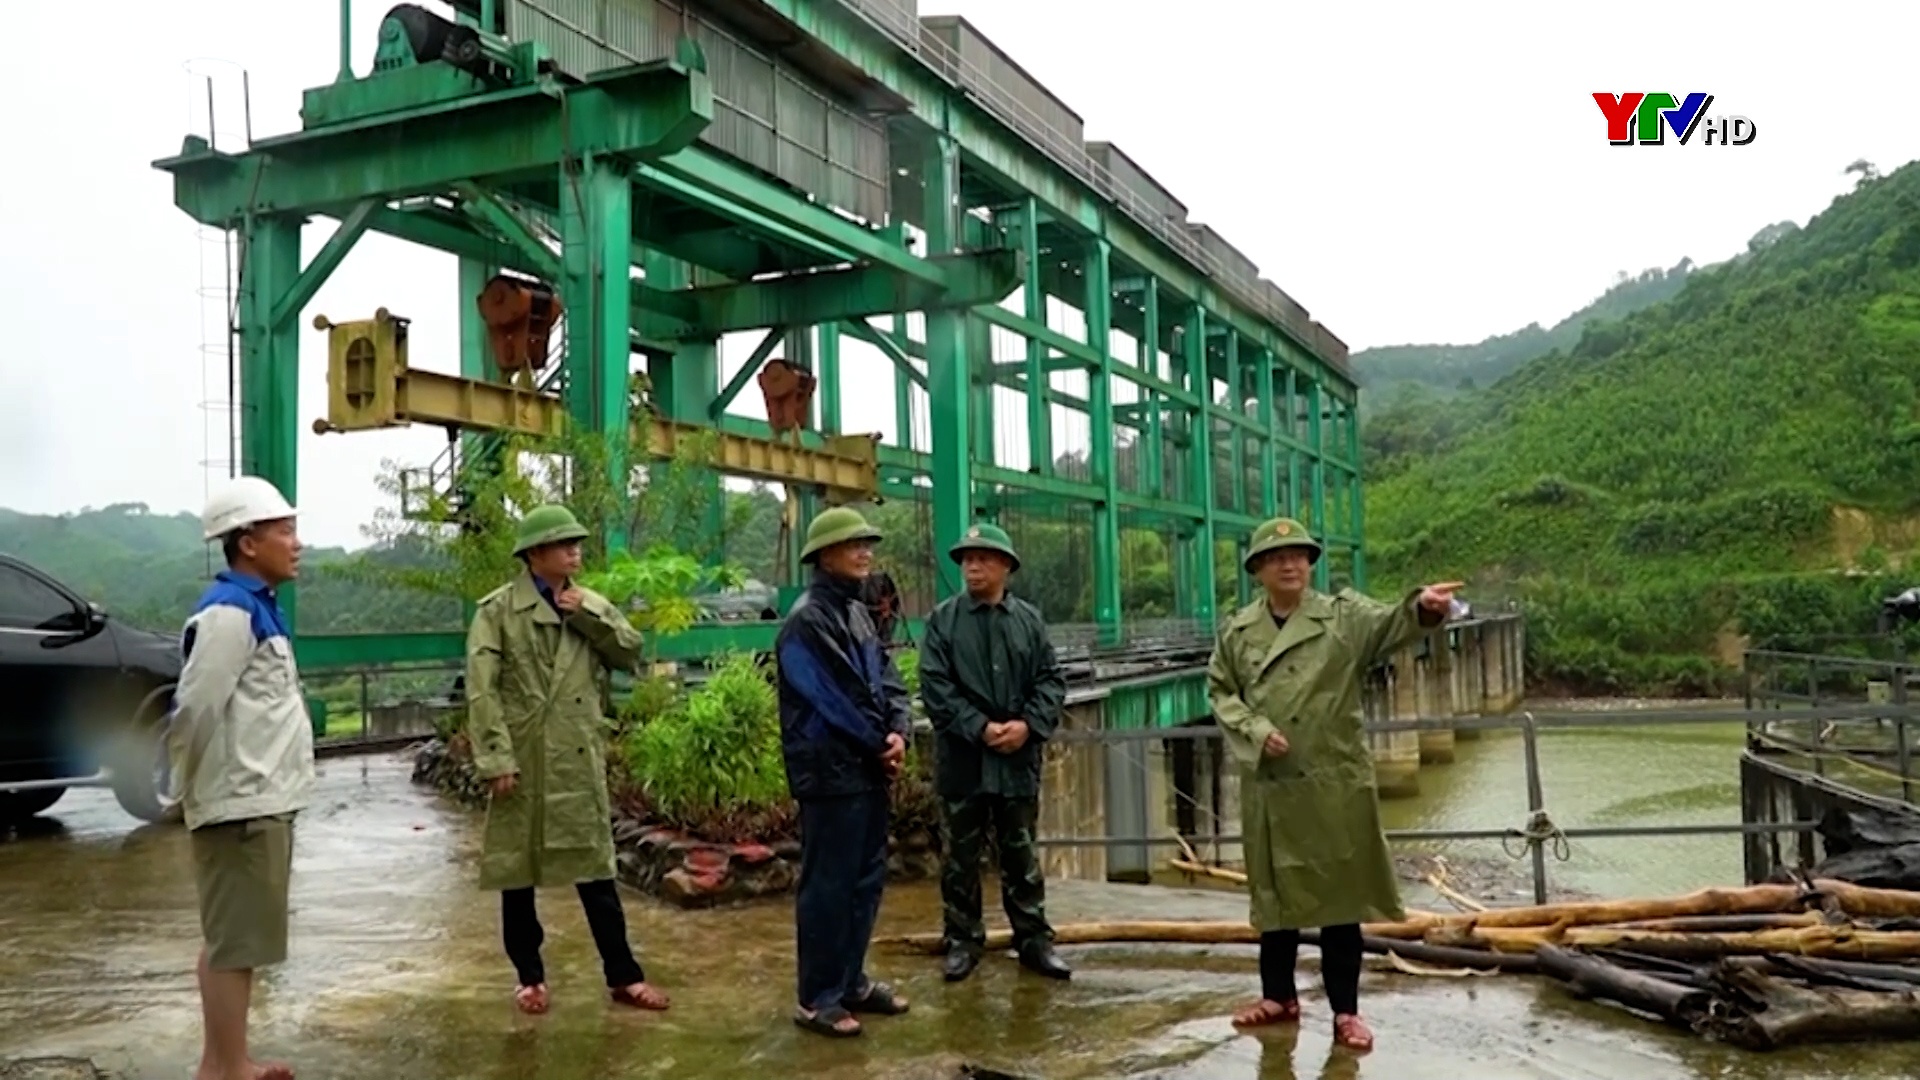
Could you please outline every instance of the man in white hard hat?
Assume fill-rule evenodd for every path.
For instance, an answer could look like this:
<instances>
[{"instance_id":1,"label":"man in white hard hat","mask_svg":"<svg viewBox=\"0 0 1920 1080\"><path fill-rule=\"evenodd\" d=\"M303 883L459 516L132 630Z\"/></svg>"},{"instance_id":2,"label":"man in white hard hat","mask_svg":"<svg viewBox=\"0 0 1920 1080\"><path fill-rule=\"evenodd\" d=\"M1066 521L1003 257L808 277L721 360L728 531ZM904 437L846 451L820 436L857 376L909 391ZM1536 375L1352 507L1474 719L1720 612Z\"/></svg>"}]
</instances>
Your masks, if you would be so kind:
<instances>
[{"instance_id":1,"label":"man in white hard hat","mask_svg":"<svg viewBox=\"0 0 1920 1080\"><path fill-rule=\"evenodd\" d=\"M203 1055L195 1080L292 1080L290 1066L252 1062L246 1038L253 971L286 959L293 817L308 804L314 780L312 731L294 663L288 627L274 589L296 578L301 547L295 527L296 511L273 485L258 477L242 476L212 494L203 513L203 536L222 545L226 563L186 623L182 643L185 660L169 736L185 822L189 828L204 942L197 970L205 1025Z\"/></svg>"}]
</instances>

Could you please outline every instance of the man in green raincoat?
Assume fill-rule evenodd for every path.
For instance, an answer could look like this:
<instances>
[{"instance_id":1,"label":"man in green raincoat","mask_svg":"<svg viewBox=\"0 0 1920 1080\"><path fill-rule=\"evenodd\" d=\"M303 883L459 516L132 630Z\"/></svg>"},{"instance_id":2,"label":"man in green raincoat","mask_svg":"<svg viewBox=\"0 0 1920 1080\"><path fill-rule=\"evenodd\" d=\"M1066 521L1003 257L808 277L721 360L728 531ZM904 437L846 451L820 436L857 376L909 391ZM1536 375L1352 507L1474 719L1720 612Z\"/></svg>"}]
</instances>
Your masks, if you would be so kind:
<instances>
[{"instance_id":1,"label":"man in green raincoat","mask_svg":"<svg viewBox=\"0 0 1920 1080\"><path fill-rule=\"evenodd\" d=\"M668 998L648 983L629 946L617 887L605 763L607 673L634 667L639 655L640 636L614 604L573 581L581 567L581 542L589 533L566 507L548 504L528 512L519 527L514 550L527 571L480 600L468 636L466 680L468 728L476 774L491 787L480 875L482 888L502 891L502 933L506 952L517 973L516 1002L524 1012L545 1013L549 1002L540 950L545 936L535 910L535 887L574 886L583 905L613 1002L641 1008L666 1009Z\"/></svg>"},{"instance_id":2,"label":"man in green raincoat","mask_svg":"<svg viewBox=\"0 0 1920 1080\"><path fill-rule=\"evenodd\" d=\"M1378 811L1373 757L1362 722L1362 687L1368 672L1404 645L1446 620L1457 584L1429 585L1388 606L1347 589L1333 596L1313 591L1308 581L1323 548L1299 522L1281 517L1264 523L1252 535L1244 568L1263 588L1263 596L1231 617L1218 636L1209 669L1210 705L1240 770L1243 844L1251 893L1251 922L1261 933L1262 1000L1236 1013L1234 1023L1248 1027L1299 1020L1294 971L1301 928L1321 927L1322 970L1339 1045L1369 1050L1373 1037L1357 1012L1363 921L1399 921L1405 915Z\"/></svg>"}]
</instances>

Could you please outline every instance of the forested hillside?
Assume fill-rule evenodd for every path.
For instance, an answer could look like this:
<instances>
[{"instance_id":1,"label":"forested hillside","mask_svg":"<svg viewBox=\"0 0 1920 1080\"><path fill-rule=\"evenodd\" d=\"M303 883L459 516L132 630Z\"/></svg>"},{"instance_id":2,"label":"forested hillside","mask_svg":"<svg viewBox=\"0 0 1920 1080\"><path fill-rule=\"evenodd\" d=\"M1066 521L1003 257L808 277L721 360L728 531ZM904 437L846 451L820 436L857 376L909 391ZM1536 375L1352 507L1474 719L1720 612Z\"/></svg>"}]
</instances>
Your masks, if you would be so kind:
<instances>
[{"instance_id":1,"label":"forested hillside","mask_svg":"<svg viewBox=\"0 0 1920 1080\"><path fill-rule=\"evenodd\" d=\"M1739 260L1689 273L1677 295L1620 319L1591 321L1573 346L1532 361L1485 390L1428 412L1424 428L1388 433L1401 445L1377 448L1367 507L1376 588L1432 576L1465 577L1475 592L1513 594L1531 602L1536 673L1571 683L1633 685L1710 680L1707 657L1742 633L1750 636L1856 634L1872 629L1873 600L1893 582L1861 575L1906 559L1920 533L1920 393L1920 168L1911 165L1862 184L1800 230L1770 226Z\"/></svg>"},{"instance_id":2,"label":"forested hillside","mask_svg":"<svg viewBox=\"0 0 1920 1080\"><path fill-rule=\"evenodd\" d=\"M1366 418L1409 397L1444 399L1458 393L1488 386L1525 364L1550 352L1574 348L1588 323L1623 317L1677 294L1695 268L1690 258L1669 269L1652 268L1632 277L1622 271L1613 285L1596 300L1547 329L1536 322L1512 333L1490 337L1474 345L1395 345L1362 350L1351 357L1355 374L1365 393L1361 404Z\"/></svg>"}]
</instances>

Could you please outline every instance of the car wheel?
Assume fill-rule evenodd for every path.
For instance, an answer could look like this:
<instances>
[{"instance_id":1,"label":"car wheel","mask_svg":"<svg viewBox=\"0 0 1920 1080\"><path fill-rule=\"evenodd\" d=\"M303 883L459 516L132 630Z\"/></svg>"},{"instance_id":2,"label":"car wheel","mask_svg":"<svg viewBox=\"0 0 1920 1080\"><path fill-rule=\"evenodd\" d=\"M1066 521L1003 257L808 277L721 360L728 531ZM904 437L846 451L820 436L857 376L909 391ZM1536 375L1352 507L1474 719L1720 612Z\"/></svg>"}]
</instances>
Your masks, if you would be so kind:
<instances>
[{"instance_id":1,"label":"car wheel","mask_svg":"<svg viewBox=\"0 0 1920 1080\"><path fill-rule=\"evenodd\" d=\"M62 798L66 790L63 786L0 794L0 825L16 825L48 810Z\"/></svg>"},{"instance_id":2,"label":"car wheel","mask_svg":"<svg viewBox=\"0 0 1920 1080\"><path fill-rule=\"evenodd\" d=\"M110 766L110 782L116 799L124 811L136 818L148 823L179 820L179 806L175 796L166 736L174 686L169 684L152 690L134 711L132 721L114 746Z\"/></svg>"}]
</instances>

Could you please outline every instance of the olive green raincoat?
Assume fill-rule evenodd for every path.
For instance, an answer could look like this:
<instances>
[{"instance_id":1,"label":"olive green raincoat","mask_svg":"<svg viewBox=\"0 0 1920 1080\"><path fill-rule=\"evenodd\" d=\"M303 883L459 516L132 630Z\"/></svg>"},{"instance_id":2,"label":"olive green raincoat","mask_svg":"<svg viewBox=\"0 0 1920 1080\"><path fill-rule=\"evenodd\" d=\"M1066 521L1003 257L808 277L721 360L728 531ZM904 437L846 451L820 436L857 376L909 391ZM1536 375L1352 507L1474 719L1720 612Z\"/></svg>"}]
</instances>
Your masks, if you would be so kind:
<instances>
[{"instance_id":1,"label":"olive green raincoat","mask_svg":"<svg viewBox=\"0 0 1920 1080\"><path fill-rule=\"evenodd\" d=\"M581 609L565 619L542 596L528 574L481 599L468 635L466 684L468 729L477 773L483 780L515 772L520 775L513 794L490 800L484 836L480 886L491 891L612 879L615 869L605 762L608 706L604 673L611 668L631 670L639 656L640 635L609 600L583 587Z\"/></svg>"},{"instance_id":2,"label":"olive green raincoat","mask_svg":"<svg viewBox=\"0 0 1920 1080\"><path fill-rule=\"evenodd\" d=\"M1209 669L1210 702L1227 744L1241 768L1240 801L1253 926L1262 931L1399 920L1405 916L1379 815L1373 759L1362 721L1362 683L1369 670L1423 632L1416 591L1395 607L1347 590L1333 596L1309 590L1283 628L1276 628L1265 597L1237 612L1219 634ZM1261 745L1276 729L1289 740L1289 752L1279 757L1264 757Z\"/></svg>"}]
</instances>

